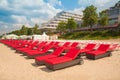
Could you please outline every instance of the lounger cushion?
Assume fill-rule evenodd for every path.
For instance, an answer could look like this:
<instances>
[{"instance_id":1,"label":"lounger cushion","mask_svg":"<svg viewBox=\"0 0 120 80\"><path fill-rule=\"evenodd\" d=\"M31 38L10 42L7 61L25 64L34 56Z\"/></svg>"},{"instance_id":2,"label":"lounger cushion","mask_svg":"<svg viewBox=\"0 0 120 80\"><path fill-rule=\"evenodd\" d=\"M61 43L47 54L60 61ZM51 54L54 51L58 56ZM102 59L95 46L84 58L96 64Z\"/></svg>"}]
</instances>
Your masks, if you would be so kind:
<instances>
[{"instance_id":1,"label":"lounger cushion","mask_svg":"<svg viewBox=\"0 0 120 80\"><path fill-rule=\"evenodd\" d=\"M89 49L80 49L79 51L80 53L83 52L87 52L91 50Z\"/></svg>"},{"instance_id":2,"label":"lounger cushion","mask_svg":"<svg viewBox=\"0 0 120 80\"><path fill-rule=\"evenodd\" d=\"M45 61L50 64L55 65L53 64L58 64L70 61L72 60L72 58L66 57L62 56L64 57L61 57L57 58L59 57L55 58L47 59Z\"/></svg>"},{"instance_id":3,"label":"lounger cushion","mask_svg":"<svg viewBox=\"0 0 120 80\"><path fill-rule=\"evenodd\" d=\"M27 53L37 51L39 50L35 49L29 49L27 50L23 51Z\"/></svg>"},{"instance_id":4,"label":"lounger cushion","mask_svg":"<svg viewBox=\"0 0 120 80\"><path fill-rule=\"evenodd\" d=\"M72 48L74 49L70 49L68 53L66 53L65 57L68 57L74 59L79 55L79 49L75 48L76 49ZM75 54L74 55L74 53L75 53Z\"/></svg>"},{"instance_id":5,"label":"lounger cushion","mask_svg":"<svg viewBox=\"0 0 120 80\"><path fill-rule=\"evenodd\" d=\"M45 52L40 51L36 51L34 52L30 52L26 54L30 55L34 55L39 54L43 54Z\"/></svg>"},{"instance_id":6,"label":"lounger cushion","mask_svg":"<svg viewBox=\"0 0 120 80\"><path fill-rule=\"evenodd\" d=\"M30 48L24 48L22 49L18 49L23 52L30 50Z\"/></svg>"},{"instance_id":7,"label":"lounger cushion","mask_svg":"<svg viewBox=\"0 0 120 80\"><path fill-rule=\"evenodd\" d=\"M101 51L95 50L97 51L90 51L86 53L89 54L96 56L97 55L103 54L107 51Z\"/></svg>"},{"instance_id":8,"label":"lounger cushion","mask_svg":"<svg viewBox=\"0 0 120 80\"><path fill-rule=\"evenodd\" d=\"M29 48L24 47L22 48L18 48L15 50L23 51Z\"/></svg>"},{"instance_id":9,"label":"lounger cushion","mask_svg":"<svg viewBox=\"0 0 120 80\"><path fill-rule=\"evenodd\" d=\"M50 55L40 56L35 58L35 60L40 61L42 61L46 59L51 58L58 57L56 55L48 54Z\"/></svg>"}]
</instances>

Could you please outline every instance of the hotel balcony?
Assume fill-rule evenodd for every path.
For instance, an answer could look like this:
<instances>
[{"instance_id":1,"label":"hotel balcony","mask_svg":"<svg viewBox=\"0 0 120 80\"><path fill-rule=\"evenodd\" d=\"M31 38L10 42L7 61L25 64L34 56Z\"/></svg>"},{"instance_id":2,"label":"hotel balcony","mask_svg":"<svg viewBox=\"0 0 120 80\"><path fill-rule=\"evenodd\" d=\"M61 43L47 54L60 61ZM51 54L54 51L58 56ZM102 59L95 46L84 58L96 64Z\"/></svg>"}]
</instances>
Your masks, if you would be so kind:
<instances>
[{"instance_id":1,"label":"hotel balcony","mask_svg":"<svg viewBox=\"0 0 120 80\"><path fill-rule=\"evenodd\" d=\"M120 16L120 15L111 15L113 16L109 16L109 19L114 18L118 18L118 16Z\"/></svg>"}]
</instances>

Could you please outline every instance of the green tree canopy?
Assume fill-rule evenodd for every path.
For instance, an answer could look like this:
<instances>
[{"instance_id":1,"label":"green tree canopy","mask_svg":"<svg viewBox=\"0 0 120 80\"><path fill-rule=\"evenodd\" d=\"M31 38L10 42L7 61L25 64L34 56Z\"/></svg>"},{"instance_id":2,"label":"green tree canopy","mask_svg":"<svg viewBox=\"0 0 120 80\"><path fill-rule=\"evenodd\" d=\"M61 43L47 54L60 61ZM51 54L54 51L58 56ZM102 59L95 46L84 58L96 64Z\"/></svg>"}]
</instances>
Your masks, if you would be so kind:
<instances>
[{"instance_id":1,"label":"green tree canopy","mask_svg":"<svg viewBox=\"0 0 120 80\"><path fill-rule=\"evenodd\" d=\"M90 26L92 32L92 26L96 24L98 20L98 15L96 10L98 9L94 6L92 5L87 7L86 8L83 12L83 24L86 26Z\"/></svg>"},{"instance_id":2,"label":"green tree canopy","mask_svg":"<svg viewBox=\"0 0 120 80\"><path fill-rule=\"evenodd\" d=\"M38 24L35 24L34 28L33 26L33 33L35 34L39 34L40 32L41 31L37 28L39 28Z\"/></svg>"},{"instance_id":3,"label":"green tree canopy","mask_svg":"<svg viewBox=\"0 0 120 80\"><path fill-rule=\"evenodd\" d=\"M37 34L41 34L41 32L39 28L38 30L39 27L36 23L35 26L33 28L29 28L24 25L22 25L22 28L18 30L13 31L8 34L12 34L10 33L18 35L20 35L18 36L23 35L30 35Z\"/></svg>"},{"instance_id":4,"label":"green tree canopy","mask_svg":"<svg viewBox=\"0 0 120 80\"><path fill-rule=\"evenodd\" d=\"M108 23L108 17L106 13L106 11L103 11L99 13L100 19L99 20L99 24L103 26L106 26Z\"/></svg>"},{"instance_id":5,"label":"green tree canopy","mask_svg":"<svg viewBox=\"0 0 120 80\"><path fill-rule=\"evenodd\" d=\"M21 31L20 30L17 30L13 31L9 34L15 34L19 36L21 35Z\"/></svg>"},{"instance_id":6,"label":"green tree canopy","mask_svg":"<svg viewBox=\"0 0 120 80\"><path fill-rule=\"evenodd\" d=\"M27 35L27 30L28 28L24 26L26 25L23 25L20 31L21 31L21 35Z\"/></svg>"},{"instance_id":7,"label":"green tree canopy","mask_svg":"<svg viewBox=\"0 0 120 80\"><path fill-rule=\"evenodd\" d=\"M57 28L58 32L60 32L61 34L65 34L64 33L66 29L66 23L64 21L60 21L62 22L59 22Z\"/></svg>"},{"instance_id":8,"label":"green tree canopy","mask_svg":"<svg viewBox=\"0 0 120 80\"><path fill-rule=\"evenodd\" d=\"M33 35L32 28L28 28L27 33L27 35Z\"/></svg>"},{"instance_id":9,"label":"green tree canopy","mask_svg":"<svg viewBox=\"0 0 120 80\"><path fill-rule=\"evenodd\" d=\"M72 18L68 19L67 25L67 29L70 31L71 31L77 28L77 24L74 19L75 18Z\"/></svg>"}]
</instances>

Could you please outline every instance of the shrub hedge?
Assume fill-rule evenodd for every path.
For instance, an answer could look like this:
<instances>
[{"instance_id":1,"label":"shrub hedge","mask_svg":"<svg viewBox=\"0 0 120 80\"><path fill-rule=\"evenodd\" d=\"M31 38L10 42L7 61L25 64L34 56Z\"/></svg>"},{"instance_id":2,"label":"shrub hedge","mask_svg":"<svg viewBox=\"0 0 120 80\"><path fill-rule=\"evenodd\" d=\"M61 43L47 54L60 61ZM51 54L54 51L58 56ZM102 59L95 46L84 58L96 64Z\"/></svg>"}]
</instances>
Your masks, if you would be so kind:
<instances>
[{"instance_id":1,"label":"shrub hedge","mask_svg":"<svg viewBox=\"0 0 120 80\"><path fill-rule=\"evenodd\" d=\"M92 31L94 32L86 31L77 32L67 33L65 34L60 36L59 38L66 39L96 39L94 40L99 39L107 39L116 38L120 38L120 30L104 30L102 31Z\"/></svg>"}]
</instances>

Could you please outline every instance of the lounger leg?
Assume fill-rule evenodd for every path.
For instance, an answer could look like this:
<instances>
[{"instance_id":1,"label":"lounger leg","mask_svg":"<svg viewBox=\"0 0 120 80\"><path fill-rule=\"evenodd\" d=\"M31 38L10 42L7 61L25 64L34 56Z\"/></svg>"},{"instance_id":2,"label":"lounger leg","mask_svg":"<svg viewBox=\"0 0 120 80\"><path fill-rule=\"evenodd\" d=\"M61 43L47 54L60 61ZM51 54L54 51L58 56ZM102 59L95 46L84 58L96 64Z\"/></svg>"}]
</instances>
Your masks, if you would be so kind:
<instances>
[{"instance_id":1,"label":"lounger leg","mask_svg":"<svg viewBox=\"0 0 120 80\"><path fill-rule=\"evenodd\" d=\"M112 54L113 53L109 52L108 57L112 56Z\"/></svg>"},{"instance_id":2,"label":"lounger leg","mask_svg":"<svg viewBox=\"0 0 120 80\"><path fill-rule=\"evenodd\" d=\"M84 62L82 58L80 58L80 62L79 63L80 65L84 64Z\"/></svg>"}]
</instances>

